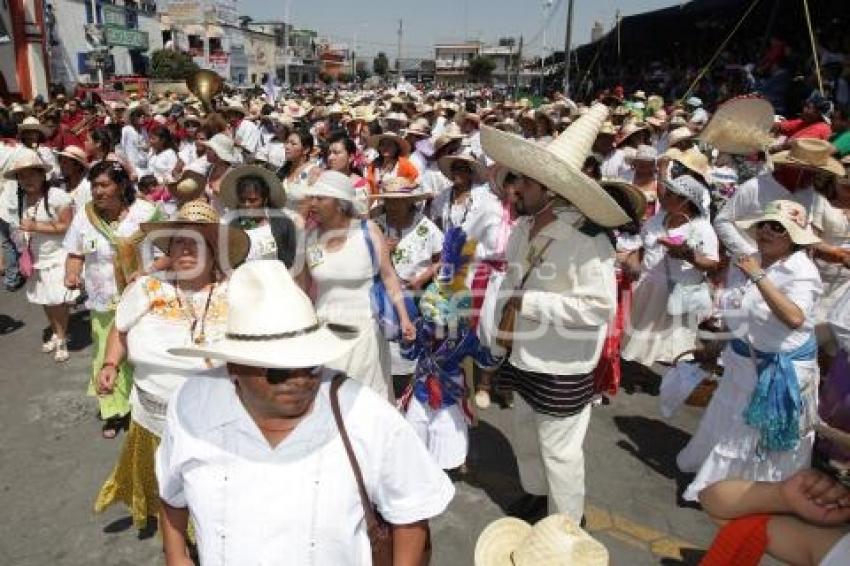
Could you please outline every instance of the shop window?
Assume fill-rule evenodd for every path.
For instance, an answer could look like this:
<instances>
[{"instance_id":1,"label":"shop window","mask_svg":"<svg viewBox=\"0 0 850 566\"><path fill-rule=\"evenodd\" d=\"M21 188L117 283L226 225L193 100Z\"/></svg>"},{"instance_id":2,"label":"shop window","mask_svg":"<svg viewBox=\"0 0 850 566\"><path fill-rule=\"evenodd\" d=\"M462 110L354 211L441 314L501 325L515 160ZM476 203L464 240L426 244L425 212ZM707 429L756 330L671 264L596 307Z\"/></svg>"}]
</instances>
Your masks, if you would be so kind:
<instances>
[{"instance_id":1,"label":"shop window","mask_svg":"<svg viewBox=\"0 0 850 566\"><path fill-rule=\"evenodd\" d=\"M213 37L209 37L209 49L211 54L220 53L224 51L222 42L222 38Z\"/></svg>"}]
</instances>

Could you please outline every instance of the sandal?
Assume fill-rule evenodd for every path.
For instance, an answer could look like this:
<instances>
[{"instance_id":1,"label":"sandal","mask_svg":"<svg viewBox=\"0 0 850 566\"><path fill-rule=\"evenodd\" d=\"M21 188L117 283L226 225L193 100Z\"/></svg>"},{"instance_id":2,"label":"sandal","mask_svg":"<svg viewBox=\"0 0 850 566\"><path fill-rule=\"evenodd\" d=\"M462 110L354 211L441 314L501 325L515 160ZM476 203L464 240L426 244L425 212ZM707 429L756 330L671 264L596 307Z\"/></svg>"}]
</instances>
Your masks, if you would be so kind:
<instances>
[{"instance_id":1,"label":"sandal","mask_svg":"<svg viewBox=\"0 0 850 566\"><path fill-rule=\"evenodd\" d=\"M118 417L109 417L104 423L102 429L102 437L105 439L114 439L121 430L127 430L129 423L129 415L125 415Z\"/></svg>"},{"instance_id":2,"label":"sandal","mask_svg":"<svg viewBox=\"0 0 850 566\"><path fill-rule=\"evenodd\" d=\"M49 340L42 344L41 351L44 353L49 353L53 352L58 347L59 341L58 337L54 334L52 334Z\"/></svg>"},{"instance_id":3,"label":"sandal","mask_svg":"<svg viewBox=\"0 0 850 566\"><path fill-rule=\"evenodd\" d=\"M67 347L67 341L63 340L57 342L57 344L54 356L54 361L58 363L62 363L68 361L70 357Z\"/></svg>"}]
</instances>

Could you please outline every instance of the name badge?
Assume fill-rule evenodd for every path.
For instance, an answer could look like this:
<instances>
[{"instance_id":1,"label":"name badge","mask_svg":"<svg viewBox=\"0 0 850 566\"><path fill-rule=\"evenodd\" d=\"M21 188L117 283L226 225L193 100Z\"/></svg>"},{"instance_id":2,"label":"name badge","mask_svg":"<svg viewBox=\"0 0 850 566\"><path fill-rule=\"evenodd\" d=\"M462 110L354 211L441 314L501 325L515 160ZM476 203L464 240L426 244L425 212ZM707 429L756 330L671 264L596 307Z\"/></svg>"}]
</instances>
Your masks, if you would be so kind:
<instances>
[{"instance_id":1,"label":"name badge","mask_svg":"<svg viewBox=\"0 0 850 566\"><path fill-rule=\"evenodd\" d=\"M92 238L88 238L90 239L85 239L83 243L82 250L84 254L90 254L95 252L97 248L97 241Z\"/></svg>"},{"instance_id":2,"label":"name badge","mask_svg":"<svg viewBox=\"0 0 850 566\"><path fill-rule=\"evenodd\" d=\"M312 268L322 263L323 261L323 252L321 248L317 246L313 246L307 249L307 258L308 266Z\"/></svg>"},{"instance_id":3,"label":"name badge","mask_svg":"<svg viewBox=\"0 0 850 566\"><path fill-rule=\"evenodd\" d=\"M277 254L277 247L276 242L273 237L269 237L261 239L258 243L259 251L262 256L271 256Z\"/></svg>"}]
</instances>

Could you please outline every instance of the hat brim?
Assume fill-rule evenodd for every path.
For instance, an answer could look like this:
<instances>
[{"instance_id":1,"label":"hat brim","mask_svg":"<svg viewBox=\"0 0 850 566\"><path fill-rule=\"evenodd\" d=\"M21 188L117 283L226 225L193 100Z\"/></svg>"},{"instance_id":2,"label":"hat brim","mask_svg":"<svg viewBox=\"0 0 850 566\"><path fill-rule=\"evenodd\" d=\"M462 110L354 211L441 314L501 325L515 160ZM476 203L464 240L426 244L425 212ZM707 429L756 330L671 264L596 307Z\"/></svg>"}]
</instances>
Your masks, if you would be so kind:
<instances>
[{"instance_id":1,"label":"hat brim","mask_svg":"<svg viewBox=\"0 0 850 566\"><path fill-rule=\"evenodd\" d=\"M32 131L39 133L42 137L46 138L49 136L50 132L48 128L42 125L18 125L18 135L25 132Z\"/></svg>"},{"instance_id":2,"label":"hat brim","mask_svg":"<svg viewBox=\"0 0 850 566\"><path fill-rule=\"evenodd\" d=\"M605 191L598 183L577 169L572 164L535 142L485 125L481 131L482 146L491 159L538 182L569 201L593 222L604 227L612 227L624 225L630 221L629 217Z\"/></svg>"},{"instance_id":3,"label":"hat brim","mask_svg":"<svg viewBox=\"0 0 850 566\"><path fill-rule=\"evenodd\" d=\"M474 566L513 566L512 554L530 534L532 530L531 525L519 519L511 517L505 517L492 522L482 531L477 540L474 552Z\"/></svg>"},{"instance_id":4,"label":"hat brim","mask_svg":"<svg viewBox=\"0 0 850 566\"><path fill-rule=\"evenodd\" d=\"M283 208L286 202L286 194L281 182L275 174L265 167L249 165L243 165L230 169L221 180L219 197L222 204L228 209L236 209L239 204L236 187L241 179L250 176L257 176L264 180L269 188L269 199L268 208L277 209Z\"/></svg>"},{"instance_id":5,"label":"hat brim","mask_svg":"<svg viewBox=\"0 0 850 566\"><path fill-rule=\"evenodd\" d=\"M28 169L38 169L42 170L45 174L49 171L49 167L45 164L41 163L31 163L24 166L17 167L9 170L3 174L5 179L12 180L16 179L19 172Z\"/></svg>"},{"instance_id":6,"label":"hat brim","mask_svg":"<svg viewBox=\"0 0 850 566\"><path fill-rule=\"evenodd\" d=\"M180 231L191 231L199 233L214 249L217 257L220 251L220 239L223 232L227 237L227 248L229 267L234 268L241 264L247 257L250 250L250 239L244 231L238 228L217 223L182 221L170 221L142 223L139 228L146 236L156 232L165 232L169 234L151 238L151 243L163 253L168 254L171 241L175 234Z\"/></svg>"},{"instance_id":7,"label":"hat brim","mask_svg":"<svg viewBox=\"0 0 850 566\"><path fill-rule=\"evenodd\" d=\"M384 133L371 137L369 140L369 148L377 149L382 141L386 139L392 140L399 145L400 153L399 155L405 157L410 154L411 146L403 137L393 133Z\"/></svg>"},{"instance_id":8,"label":"hat brim","mask_svg":"<svg viewBox=\"0 0 850 566\"><path fill-rule=\"evenodd\" d=\"M457 155L447 155L442 157L438 161L438 166L443 175L450 180L452 179L451 168L455 162L461 162L469 165L472 169L473 175L473 179L472 183L476 185L486 182L486 170L482 164L476 160L467 156Z\"/></svg>"},{"instance_id":9,"label":"hat brim","mask_svg":"<svg viewBox=\"0 0 850 566\"><path fill-rule=\"evenodd\" d=\"M632 184L625 181L614 179L609 180L604 180L600 181L601 186L606 190L622 194L629 203L633 216L632 221L639 222L645 216L648 201L647 197L643 191Z\"/></svg>"},{"instance_id":10,"label":"hat brim","mask_svg":"<svg viewBox=\"0 0 850 566\"><path fill-rule=\"evenodd\" d=\"M816 244L822 241L812 231L801 227L797 224L786 217L776 214L764 214L760 216L746 220L736 221L735 223L738 228L747 232L754 240L757 225L762 222L771 221L775 221L779 223L784 227L793 243L803 246Z\"/></svg>"},{"instance_id":11,"label":"hat brim","mask_svg":"<svg viewBox=\"0 0 850 566\"><path fill-rule=\"evenodd\" d=\"M229 337L206 347L185 347L168 349L169 354L180 356L214 359L253 367L291 369L321 366L342 356L354 347L360 332L356 327L326 323L321 323L316 329L299 335L265 340L253 338L240 340Z\"/></svg>"},{"instance_id":12,"label":"hat brim","mask_svg":"<svg viewBox=\"0 0 850 566\"><path fill-rule=\"evenodd\" d=\"M811 171L817 171L829 173L840 177L845 175L844 165L830 156L824 165L816 165L794 158L791 154L791 150L786 150L776 154L771 157L772 162L775 164L791 166Z\"/></svg>"}]
</instances>

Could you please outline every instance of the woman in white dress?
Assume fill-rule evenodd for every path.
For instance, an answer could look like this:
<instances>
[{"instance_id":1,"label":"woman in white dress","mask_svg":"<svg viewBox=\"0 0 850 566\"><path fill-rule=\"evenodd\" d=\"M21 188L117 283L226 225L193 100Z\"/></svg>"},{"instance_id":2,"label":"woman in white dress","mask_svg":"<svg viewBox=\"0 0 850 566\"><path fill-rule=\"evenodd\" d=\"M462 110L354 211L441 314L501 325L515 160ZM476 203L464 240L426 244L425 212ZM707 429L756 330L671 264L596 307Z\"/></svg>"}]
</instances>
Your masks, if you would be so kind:
<instances>
[{"instance_id":1,"label":"woman in white dress","mask_svg":"<svg viewBox=\"0 0 850 566\"><path fill-rule=\"evenodd\" d=\"M220 227L218 216L208 203L195 201L181 207L174 221L142 224L144 233L161 232L153 244L169 256L172 276L165 278L165 272L139 278L126 289L116 310L115 324L110 332L106 354L98 378L98 392L111 394L117 382L117 368L126 360L134 365L134 381L130 398L132 419L117 464L97 495L94 511L99 512L119 501L129 507L134 526L143 530L149 517L156 516L159 509L154 456L163 432L167 407L173 394L189 377L221 375L222 361L174 356L168 349L193 345L207 346L224 338L227 315L227 282L218 261ZM242 263L248 251L249 243L245 233L235 227L226 231L228 262L234 267ZM172 232L171 236L161 233L175 230L188 231L200 237L208 246L199 250L198 240L182 232Z\"/></svg>"},{"instance_id":2,"label":"woman in white dress","mask_svg":"<svg viewBox=\"0 0 850 566\"><path fill-rule=\"evenodd\" d=\"M95 396L95 381L102 367L108 336L114 322L115 310L122 292L133 275L140 272L142 260L140 246L144 236L139 230L140 224L154 220L159 213L157 208L146 200L136 198L129 172L119 163L102 161L90 168L89 177L92 187L92 201L76 214L64 238L63 246L67 252L65 267L65 287L78 290L84 280L88 298L85 305L90 309L92 341L92 375L88 393ZM132 368L124 362L118 369L119 377L112 394L98 396L101 417L105 422L103 428L103 438L114 438L119 430L126 427L129 410L129 395L132 382Z\"/></svg>"},{"instance_id":3,"label":"woman in white dress","mask_svg":"<svg viewBox=\"0 0 850 566\"><path fill-rule=\"evenodd\" d=\"M418 189L417 185L401 177L389 180L383 184L381 193L372 197L383 204L383 212L374 219L384 235L393 266L403 289L419 294L430 283L438 269L443 242L443 233L432 221L419 211L417 203L430 196ZM397 342L390 343L393 375L409 375L413 373L416 363L401 356Z\"/></svg>"},{"instance_id":4,"label":"woman in white dress","mask_svg":"<svg viewBox=\"0 0 850 566\"><path fill-rule=\"evenodd\" d=\"M315 183L304 188L304 194L308 201L311 215L315 216L318 227L307 234L306 267L300 275L302 288L308 290L314 281L317 288L316 305L319 315L324 319L355 325L360 329L359 341L348 354L326 365L364 383L390 402L394 401L391 372L389 347L372 313L370 292L376 272L380 275L399 317L404 339L411 342L415 337L415 329L404 306L401 286L393 268L384 238L379 228L372 222L358 219L355 206L356 196L352 180L347 176L334 170L321 173ZM376 258L372 260L367 239L371 242Z\"/></svg>"},{"instance_id":5,"label":"woman in white dress","mask_svg":"<svg viewBox=\"0 0 850 566\"><path fill-rule=\"evenodd\" d=\"M169 183L174 180L174 172L178 162L178 158L176 150L176 141L170 130L164 126L158 126L149 131L149 141L148 172L156 178L157 182L161 185Z\"/></svg>"},{"instance_id":6,"label":"woman in white dress","mask_svg":"<svg viewBox=\"0 0 850 566\"><path fill-rule=\"evenodd\" d=\"M245 230L251 242L247 260L270 259L278 259L291 268L295 258L298 233L293 213L282 209L286 200L282 185L274 173L259 165L241 165L231 170L222 181L221 190L221 202L228 212L227 218L230 225Z\"/></svg>"},{"instance_id":7,"label":"woman in white dress","mask_svg":"<svg viewBox=\"0 0 850 566\"><path fill-rule=\"evenodd\" d=\"M780 200L769 203L760 217L736 223L755 239L759 253L737 258L728 275L727 286L721 296L721 305L726 323L734 337L722 354L724 374L695 435L677 458L679 469L698 474L683 495L686 500L696 501L701 490L723 479L732 478L760 481L780 481L809 466L815 434L812 428L816 420L819 374L816 343L813 331L815 306L822 293L821 281L816 267L807 254L806 247L819 241L808 226L805 209L796 202Z\"/></svg>"},{"instance_id":8,"label":"woman in white dress","mask_svg":"<svg viewBox=\"0 0 850 566\"><path fill-rule=\"evenodd\" d=\"M711 292L705 275L719 266L719 241L708 218L708 189L693 177L686 175L672 180L664 181L660 188L659 201L662 210L645 224L641 233L640 249L632 251L624 260L634 271L643 273L634 288L630 317L625 324L622 358L651 369L655 363L670 364L681 354L695 347L697 324L712 311Z\"/></svg>"},{"instance_id":9,"label":"woman in white dress","mask_svg":"<svg viewBox=\"0 0 850 566\"><path fill-rule=\"evenodd\" d=\"M312 134L308 131L301 128L292 132L287 138L285 146L286 161L281 168L277 171L277 175L281 180L287 196L288 208L305 216L308 206L302 197L300 190L301 186L306 183L312 171L315 167L315 163L312 158L312 153L314 146L314 140Z\"/></svg>"},{"instance_id":10,"label":"woman in white dress","mask_svg":"<svg viewBox=\"0 0 850 566\"><path fill-rule=\"evenodd\" d=\"M48 186L47 177L48 167L34 151L27 149L22 151L9 171L5 173L5 178L17 181L17 224L14 228L13 239L21 253L31 254L33 272L28 278L27 297L30 303L42 306L51 329L50 338L41 346L44 353L54 352L54 360L59 363L69 360L66 334L69 316L68 303L76 297L76 293L71 293L64 287L64 268L66 253L62 247L62 239L73 218L72 198L61 189Z\"/></svg>"}]
</instances>

